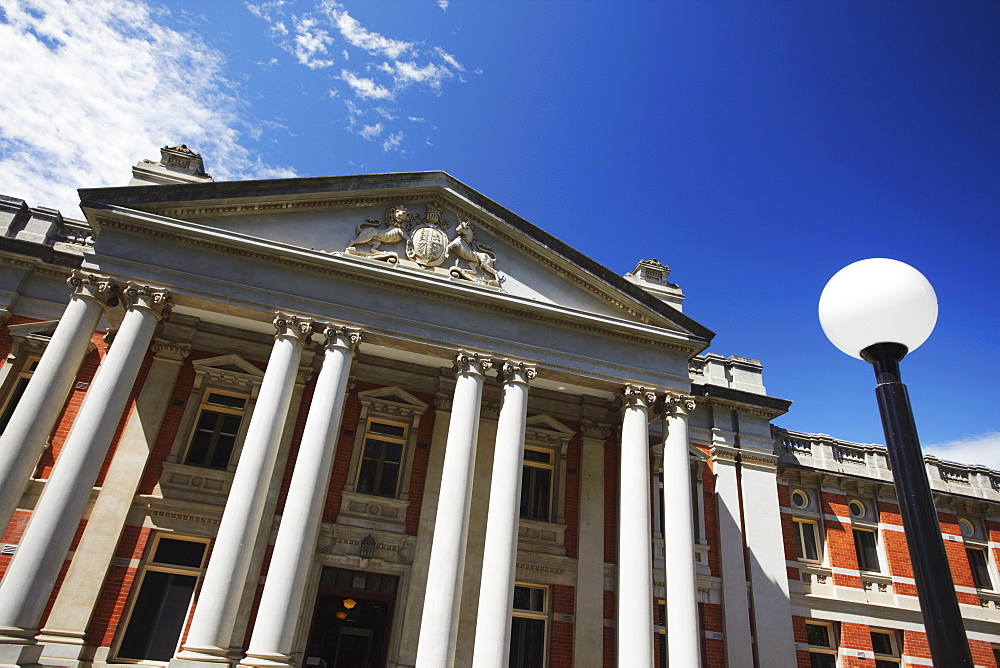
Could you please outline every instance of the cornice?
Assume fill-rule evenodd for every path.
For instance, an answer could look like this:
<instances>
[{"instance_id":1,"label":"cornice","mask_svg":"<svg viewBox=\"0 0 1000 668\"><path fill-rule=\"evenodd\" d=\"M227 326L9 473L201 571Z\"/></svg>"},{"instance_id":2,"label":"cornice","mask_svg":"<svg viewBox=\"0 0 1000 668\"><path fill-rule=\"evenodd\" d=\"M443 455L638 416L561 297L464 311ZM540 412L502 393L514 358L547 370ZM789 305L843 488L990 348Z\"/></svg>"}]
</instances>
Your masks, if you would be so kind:
<instances>
[{"instance_id":1,"label":"cornice","mask_svg":"<svg viewBox=\"0 0 1000 668\"><path fill-rule=\"evenodd\" d=\"M714 336L713 332L688 316L663 303L645 291L445 172L416 172L224 182L167 186L134 186L80 190L82 205L98 209L116 205L168 215L222 215L252 212L382 204L390 200L398 202L426 201L434 190L438 195L433 198L482 223L484 213L496 220L485 225L499 237L530 254L586 290L611 301L637 319L644 320L654 314L691 333L700 343L699 350L703 350ZM551 259L557 258L588 273L613 293L605 294L592 284L566 273L564 267ZM537 248L520 243L520 234L534 242ZM631 302L622 301L612 296L617 292L631 298ZM170 206L177 202L205 202L184 206ZM452 198L467 203L467 207L456 206ZM538 252L538 248L548 250L552 258ZM521 233L513 236L499 226ZM368 196L357 196L356 192L369 192ZM446 201L441 193L450 195Z\"/></svg>"},{"instance_id":2,"label":"cornice","mask_svg":"<svg viewBox=\"0 0 1000 668\"><path fill-rule=\"evenodd\" d=\"M206 248L230 254L354 280L363 280L367 283L395 290L400 290L400 282L382 274L385 270L368 272L362 276L358 270L367 266L375 269L370 261L304 249L292 249L305 256L313 255L313 261L289 257L262 249L251 249L226 243L217 239L197 238L195 234L214 234L211 230L188 233L151 228L150 226L105 215L97 215L94 220L98 228L102 226ZM434 286L409 284L405 286L407 292L441 299L509 315L571 327L575 329L636 342L689 355L702 347L702 342L693 340L686 343L665 341L660 338L622 330L611 325L636 325L622 319L603 327L587 321L593 319L593 315L581 312L576 318L567 312L561 317L544 312L539 308L531 308L489 298L495 293L472 285L448 281L442 281ZM249 237L246 241L259 244L273 243ZM335 261L344 266L331 265L320 260ZM398 270L389 270L395 278L399 278ZM541 307L560 308L556 305L540 304ZM671 330L663 330L675 334L680 334Z\"/></svg>"}]
</instances>

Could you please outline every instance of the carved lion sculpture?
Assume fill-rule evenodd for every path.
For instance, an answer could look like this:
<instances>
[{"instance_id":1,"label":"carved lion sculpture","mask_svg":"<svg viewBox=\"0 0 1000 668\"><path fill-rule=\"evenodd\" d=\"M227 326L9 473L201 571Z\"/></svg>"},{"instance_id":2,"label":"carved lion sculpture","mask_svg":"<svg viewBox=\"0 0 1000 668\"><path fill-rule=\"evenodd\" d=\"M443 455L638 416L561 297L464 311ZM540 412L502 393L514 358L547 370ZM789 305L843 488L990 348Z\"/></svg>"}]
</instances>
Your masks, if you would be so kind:
<instances>
[{"instance_id":1,"label":"carved lion sculpture","mask_svg":"<svg viewBox=\"0 0 1000 668\"><path fill-rule=\"evenodd\" d=\"M356 228L357 238L348 244L348 250L357 251L357 245L370 244L369 253L375 254L382 243L395 243L409 239L409 228L411 224L411 216L407 209L403 206L387 208L385 215L385 222L386 228L380 229L382 222L373 218L368 218Z\"/></svg>"},{"instance_id":2,"label":"carved lion sculpture","mask_svg":"<svg viewBox=\"0 0 1000 668\"><path fill-rule=\"evenodd\" d=\"M467 268L455 267L452 272L472 281L481 281L489 285L498 286L500 281L499 273L495 268L496 257L488 246L483 244L475 244L474 237L474 231L470 222L462 220L456 229L457 235L448 245L446 249L446 254L453 254L467 262ZM485 280L477 275L480 271L489 278Z\"/></svg>"}]
</instances>

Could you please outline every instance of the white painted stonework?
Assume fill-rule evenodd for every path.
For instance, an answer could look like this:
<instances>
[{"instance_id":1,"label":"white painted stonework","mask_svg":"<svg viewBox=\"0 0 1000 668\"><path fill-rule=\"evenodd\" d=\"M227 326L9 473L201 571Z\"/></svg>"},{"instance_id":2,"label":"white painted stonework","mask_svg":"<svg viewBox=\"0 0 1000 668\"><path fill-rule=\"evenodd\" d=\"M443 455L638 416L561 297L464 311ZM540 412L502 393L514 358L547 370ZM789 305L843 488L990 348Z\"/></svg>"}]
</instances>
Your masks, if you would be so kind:
<instances>
[{"instance_id":1,"label":"white painted stonework","mask_svg":"<svg viewBox=\"0 0 1000 668\"><path fill-rule=\"evenodd\" d=\"M922 627L911 582L894 571L860 573L856 565L794 556L794 521L851 528L847 498L866 499L883 561L901 528L875 512L895 502L884 448L776 428L791 402L767 395L760 361L706 352L714 333L681 311L684 296L665 263L644 258L623 279L444 172L283 179L246 184L213 182L197 152L177 145L135 165L131 186L81 190L85 220L72 220L9 197L0 200L0 343L7 356L0 370L0 512L10 525L0 562L0 666L94 667L127 664L284 667L504 668L512 662L548 667L789 666L816 648L794 641L806 620L919 633ZM1000 472L927 459L939 509L965 521L966 534L943 532L957 549L983 550L992 582L999 588ZM1000 636L1000 590L959 584L970 639L987 647ZM813 496L801 509L788 504L794 489Z\"/></svg>"}]
</instances>

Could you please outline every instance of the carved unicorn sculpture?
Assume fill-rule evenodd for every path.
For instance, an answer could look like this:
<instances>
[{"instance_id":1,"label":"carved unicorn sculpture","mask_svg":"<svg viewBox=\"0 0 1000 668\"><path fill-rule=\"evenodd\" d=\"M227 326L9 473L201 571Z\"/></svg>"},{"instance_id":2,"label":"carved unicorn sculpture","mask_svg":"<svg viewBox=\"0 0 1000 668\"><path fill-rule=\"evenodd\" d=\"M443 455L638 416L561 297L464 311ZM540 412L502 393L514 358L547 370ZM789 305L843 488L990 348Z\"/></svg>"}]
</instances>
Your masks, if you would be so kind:
<instances>
[{"instance_id":1,"label":"carved unicorn sculpture","mask_svg":"<svg viewBox=\"0 0 1000 668\"><path fill-rule=\"evenodd\" d=\"M499 287L501 279L499 273L495 268L496 257L488 245L475 243L475 234L470 222L462 220L456 229L457 235L448 245L446 251L448 255L453 254L468 264L464 269L457 265L450 271L453 276L465 278L471 281L484 283L488 285Z\"/></svg>"}]
</instances>

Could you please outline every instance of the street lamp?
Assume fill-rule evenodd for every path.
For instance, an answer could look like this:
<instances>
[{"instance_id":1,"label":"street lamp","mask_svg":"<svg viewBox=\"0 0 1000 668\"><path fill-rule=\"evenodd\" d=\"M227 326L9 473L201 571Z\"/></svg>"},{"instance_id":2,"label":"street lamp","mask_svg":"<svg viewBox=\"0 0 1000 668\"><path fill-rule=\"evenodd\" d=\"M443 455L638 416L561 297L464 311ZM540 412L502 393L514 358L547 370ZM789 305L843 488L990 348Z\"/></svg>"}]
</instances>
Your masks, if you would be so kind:
<instances>
[{"instance_id":1,"label":"street lamp","mask_svg":"<svg viewBox=\"0 0 1000 668\"><path fill-rule=\"evenodd\" d=\"M832 277L824 289L819 302L819 316L823 330L833 344L847 354L873 364L877 382L876 394L922 614L933 664L939 668L973 665L920 447L906 387L900 380L899 361L927 339L935 325L938 311L936 295L928 280L915 269L899 261L887 259L867 259L847 266Z\"/></svg>"}]
</instances>

